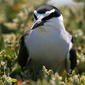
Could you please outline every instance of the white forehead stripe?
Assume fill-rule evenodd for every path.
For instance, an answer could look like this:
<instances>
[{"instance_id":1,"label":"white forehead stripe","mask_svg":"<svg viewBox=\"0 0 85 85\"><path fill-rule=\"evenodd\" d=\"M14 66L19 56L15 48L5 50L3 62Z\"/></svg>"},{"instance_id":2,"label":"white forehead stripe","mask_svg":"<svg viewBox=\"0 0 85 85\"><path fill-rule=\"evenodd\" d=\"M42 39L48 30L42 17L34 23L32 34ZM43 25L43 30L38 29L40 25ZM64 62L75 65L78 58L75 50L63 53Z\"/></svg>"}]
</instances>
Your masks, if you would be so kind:
<instances>
[{"instance_id":1,"label":"white forehead stripe","mask_svg":"<svg viewBox=\"0 0 85 85\"><path fill-rule=\"evenodd\" d=\"M52 9L52 10L46 12L46 14L50 14L56 11L54 10L56 9Z\"/></svg>"},{"instance_id":2,"label":"white forehead stripe","mask_svg":"<svg viewBox=\"0 0 85 85\"><path fill-rule=\"evenodd\" d=\"M43 14L37 13L36 9L34 12L34 13L37 17L38 18L41 16L43 16L43 18L49 15L54 12L55 12L55 9L51 9L53 10L47 11L47 12Z\"/></svg>"},{"instance_id":3,"label":"white forehead stripe","mask_svg":"<svg viewBox=\"0 0 85 85\"><path fill-rule=\"evenodd\" d=\"M35 9L34 12L35 16L37 13L37 11Z\"/></svg>"}]
</instances>

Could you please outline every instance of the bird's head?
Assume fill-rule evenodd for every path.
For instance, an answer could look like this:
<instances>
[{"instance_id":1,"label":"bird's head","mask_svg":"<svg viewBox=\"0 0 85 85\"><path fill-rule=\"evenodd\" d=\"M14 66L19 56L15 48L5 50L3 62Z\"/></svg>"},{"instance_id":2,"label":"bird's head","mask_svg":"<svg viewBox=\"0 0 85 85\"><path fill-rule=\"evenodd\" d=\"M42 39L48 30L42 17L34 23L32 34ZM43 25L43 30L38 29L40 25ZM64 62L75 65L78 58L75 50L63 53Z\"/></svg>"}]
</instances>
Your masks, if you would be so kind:
<instances>
[{"instance_id":1,"label":"bird's head","mask_svg":"<svg viewBox=\"0 0 85 85\"><path fill-rule=\"evenodd\" d=\"M35 29L36 27L44 25L44 23L45 23L54 18L59 19L62 15L60 11L58 11L60 10L55 7L50 5L44 5L39 7L35 10L34 11L34 18L35 22L32 27L32 29ZM63 19L63 18L62 17L62 19Z\"/></svg>"}]
</instances>

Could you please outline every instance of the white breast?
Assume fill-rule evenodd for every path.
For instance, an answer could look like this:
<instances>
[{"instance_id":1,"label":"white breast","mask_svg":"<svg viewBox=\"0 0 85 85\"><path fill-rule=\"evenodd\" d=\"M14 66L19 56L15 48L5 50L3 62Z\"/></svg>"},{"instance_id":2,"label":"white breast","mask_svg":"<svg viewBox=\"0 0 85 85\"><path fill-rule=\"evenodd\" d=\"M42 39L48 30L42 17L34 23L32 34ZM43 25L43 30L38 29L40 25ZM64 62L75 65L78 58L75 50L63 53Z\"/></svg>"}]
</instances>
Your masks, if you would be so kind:
<instances>
[{"instance_id":1,"label":"white breast","mask_svg":"<svg viewBox=\"0 0 85 85\"><path fill-rule=\"evenodd\" d=\"M46 30L42 28L37 29L39 28L36 29L33 31L32 32L30 35L26 36L25 41L27 48L29 51L30 58L35 61L42 64L50 64L48 65L58 63L64 61L68 53L70 43L68 41L63 34L55 31L51 31L51 32Z\"/></svg>"}]
</instances>

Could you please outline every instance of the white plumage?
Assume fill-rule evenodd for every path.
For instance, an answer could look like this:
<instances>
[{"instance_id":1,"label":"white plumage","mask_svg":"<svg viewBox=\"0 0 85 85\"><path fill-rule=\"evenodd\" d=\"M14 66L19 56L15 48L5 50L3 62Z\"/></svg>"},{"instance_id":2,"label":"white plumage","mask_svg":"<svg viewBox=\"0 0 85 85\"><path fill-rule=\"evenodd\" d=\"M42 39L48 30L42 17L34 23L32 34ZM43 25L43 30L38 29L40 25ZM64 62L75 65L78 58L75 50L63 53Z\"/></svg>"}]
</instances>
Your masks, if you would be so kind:
<instances>
[{"instance_id":1,"label":"white plumage","mask_svg":"<svg viewBox=\"0 0 85 85\"><path fill-rule=\"evenodd\" d=\"M33 68L36 72L39 67L38 72L40 68L41 71L41 68L43 65L47 67L45 68L52 69L60 73L64 71L65 69L68 73L69 72L75 68L76 64L76 55L75 50L71 47L73 47L72 44L72 37L66 30L64 26L63 18L62 14L56 7L49 5L43 5L45 6L41 6L34 11L34 17L35 21L30 31L28 32L23 36L22 36L21 40L20 49L18 57L18 61L22 68L25 67L29 70L30 70L30 66L32 67L33 65Z\"/></svg>"},{"instance_id":2,"label":"white plumage","mask_svg":"<svg viewBox=\"0 0 85 85\"><path fill-rule=\"evenodd\" d=\"M49 21L44 24L44 26L39 27L33 30L30 34L25 37L25 41L28 51L29 49L29 55L30 53L29 58L30 58L35 62L46 66L48 68L54 68L58 70L59 72L62 69L62 66L66 66L63 64L66 62L64 62L66 58L68 55L69 51L72 47L71 39L72 39L71 35L65 30L63 23L63 17L61 16L57 18L53 18L49 20ZM64 67L63 67L64 70L66 68Z\"/></svg>"}]
</instances>

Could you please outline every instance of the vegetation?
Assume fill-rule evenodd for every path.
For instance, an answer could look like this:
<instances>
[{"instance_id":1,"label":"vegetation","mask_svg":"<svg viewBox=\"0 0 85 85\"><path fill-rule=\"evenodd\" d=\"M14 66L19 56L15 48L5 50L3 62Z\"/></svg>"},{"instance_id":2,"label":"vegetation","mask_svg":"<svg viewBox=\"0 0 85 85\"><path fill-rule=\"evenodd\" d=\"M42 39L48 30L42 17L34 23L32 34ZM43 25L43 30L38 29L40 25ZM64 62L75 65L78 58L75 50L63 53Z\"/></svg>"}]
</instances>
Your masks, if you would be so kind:
<instances>
[{"instance_id":1,"label":"vegetation","mask_svg":"<svg viewBox=\"0 0 85 85\"><path fill-rule=\"evenodd\" d=\"M72 85L85 85L85 6L77 7L66 7L60 8L64 17L65 26L68 31L73 35L74 41L74 47L76 48L78 59L77 57L77 62L78 64L74 71L73 69L73 71L72 74L69 74L65 72L64 71L62 75L58 75L58 73L56 73L54 74L52 70L47 70L44 66L43 71L43 79L35 82L31 80L21 81L14 78L10 77L10 75L15 75L21 71L20 67L17 63L17 58L19 47L19 40L24 31L28 30L32 25L33 19L33 14L32 14L34 9L38 6L45 3L44 2L43 0L36 0L38 1L30 0L11 0L0 0L0 85L36 85Z\"/></svg>"}]
</instances>

